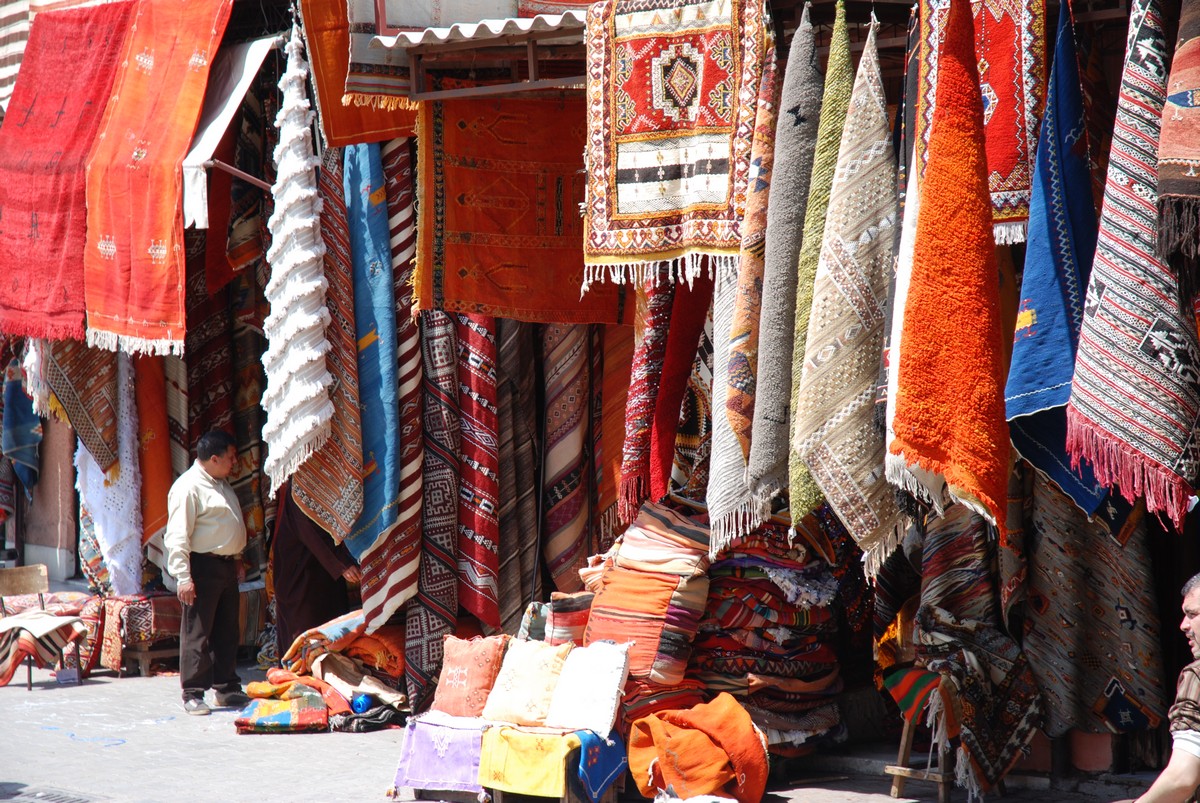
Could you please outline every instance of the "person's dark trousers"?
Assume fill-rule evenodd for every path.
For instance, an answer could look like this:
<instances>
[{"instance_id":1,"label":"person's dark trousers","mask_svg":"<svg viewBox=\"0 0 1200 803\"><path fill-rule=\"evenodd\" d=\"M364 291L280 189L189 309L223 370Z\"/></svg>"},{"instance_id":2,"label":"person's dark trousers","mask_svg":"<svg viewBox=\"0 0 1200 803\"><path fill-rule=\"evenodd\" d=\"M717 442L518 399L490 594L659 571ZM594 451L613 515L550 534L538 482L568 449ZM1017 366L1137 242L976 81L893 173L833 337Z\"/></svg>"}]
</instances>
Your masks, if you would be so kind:
<instances>
[{"instance_id":1,"label":"person's dark trousers","mask_svg":"<svg viewBox=\"0 0 1200 803\"><path fill-rule=\"evenodd\" d=\"M236 557L228 559L206 553L191 553L191 571L196 590L195 604L182 606L183 615L181 628L180 673L183 699L201 699L208 688L224 693L241 691L241 683L236 671L237 648L240 637L239 597Z\"/></svg>"}]
</instances>

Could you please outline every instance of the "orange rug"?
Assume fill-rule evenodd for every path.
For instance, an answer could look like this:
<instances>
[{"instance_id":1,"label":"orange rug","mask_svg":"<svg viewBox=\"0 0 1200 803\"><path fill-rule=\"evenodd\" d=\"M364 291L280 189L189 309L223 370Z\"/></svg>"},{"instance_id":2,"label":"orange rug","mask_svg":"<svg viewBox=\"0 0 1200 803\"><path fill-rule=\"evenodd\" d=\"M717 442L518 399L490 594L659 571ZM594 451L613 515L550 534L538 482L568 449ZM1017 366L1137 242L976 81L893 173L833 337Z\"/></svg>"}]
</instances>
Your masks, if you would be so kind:
<instances>
[{"instance_id":1,"label":"orange rug","mask_svg":"<svg viewBox=\"0 0 1200 803\"><path fill-rule=\"evenodd\" d=\"M994 239L971 11L968 0L952 0L939 62L937 97L928 151L928 164L921 188L911 278L904 314L895 416L895 437L888 450L920 475L919 487L908 488L939 506L945 501L943 489L1004 529L1010 445L1004 399L1006 350L1003 342L997 259ZM898 459L889 459L889 479L895 475Z\"/></svg>"},{"instance_id":2,"label":"orange rug","mask_svg":"<svg viewBox=\"0 0 1200 803\"><path fill-rule=\"evenodd\" d=\"M634 721L629 738L629 767L641 793L649 798L669 786L688 797L708 794L735 798L741 803L757 803L763 798L768 772L768 762L765 742L755 728L747 711L729 693L722 693L710 702L685 710L660 711Z\"/></svg>"},{"instance_id":3,"label":"orange rug","mask_svg":"<svg viewBox=\"0 0 1200 803\"><path fill-rule=\"evenodd\" d=\"M165 531L168 516L167 496L175 476L172 472L165 372L163 358L141 354L133 362L135 377L135 397L138 421L138 458L141 477L142 544L144 545L156 535Z\"/></svg>"},{"instance_id":4,"label":"orange rug","mask_svg":"<svg viewBox=\"0 0 1200 803\"><path fill-rule=\"evenodd\" d=\"M228 21L233 0L146 0L137 7L125 45L124 58L87 167L87 236L84 257L84 283L89 345L131 353L182 354L184 347L184 250L181 206L182 178L181 165L198 122L210 68Z\"/></svg>"},{"instance_id":5,"label":"orange rug","mask_svg":"<svg viewBox=\"0 0 1200 803\"><path fill-rule=\"evenodd\" d=\"M585 144L586 117L583 97L556 99L483 99L453 100L425 103L419 118L418 182L429 198L418 209L417 271L414 281L420 310L436 309L550 323L633 323L633 290L618 283L597 285L581 298L579 289L583 280L583 226L578 212L585 186L582 155Z\"/></svg>"},{"instance_id":6,"label":"orange rug","mask_svg":"<svg viewBox=\"0 0 1200 803\"><path fill-rule=\"evenodd\" d=\"M316 96L319 122L326 145L332 147L381 141L411 135L417 112L403 109L388 110L381 106L342 104L349 62L350 36L346 2L322 2L318 0L300 0L300 11Z\"/></svg>"}]
</instances>

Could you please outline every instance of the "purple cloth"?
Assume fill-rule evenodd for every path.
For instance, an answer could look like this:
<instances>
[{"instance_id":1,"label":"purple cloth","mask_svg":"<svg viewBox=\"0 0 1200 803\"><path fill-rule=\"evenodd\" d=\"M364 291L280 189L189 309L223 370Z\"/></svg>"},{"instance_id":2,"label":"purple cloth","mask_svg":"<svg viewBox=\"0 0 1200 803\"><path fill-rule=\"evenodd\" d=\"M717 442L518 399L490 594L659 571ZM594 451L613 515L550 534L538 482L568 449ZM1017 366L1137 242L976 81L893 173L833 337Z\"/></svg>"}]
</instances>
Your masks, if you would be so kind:
<instances>
[{"instance_id":1,"label":"purple cloth","mask_svg":"<svg viewBox=\"0 0 1200 803\"><path fill-rule=\"evenodd\" d=\"M478 793L483 791L478 779L482 744L482 728L488 721L471 717L455 717L433 710L407 722L393 789L407 788L456 791Z\"/></svg>"}]
</instances>

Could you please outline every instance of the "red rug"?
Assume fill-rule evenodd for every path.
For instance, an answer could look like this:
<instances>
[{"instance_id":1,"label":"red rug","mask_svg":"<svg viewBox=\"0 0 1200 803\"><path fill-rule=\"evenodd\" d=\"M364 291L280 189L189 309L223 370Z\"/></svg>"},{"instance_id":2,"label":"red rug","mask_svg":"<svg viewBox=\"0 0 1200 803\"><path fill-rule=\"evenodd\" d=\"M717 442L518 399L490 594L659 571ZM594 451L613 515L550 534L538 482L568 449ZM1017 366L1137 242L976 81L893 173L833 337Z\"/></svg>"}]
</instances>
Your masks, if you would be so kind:
<instances>
[{"instance_id":1,"label":"red rug","mask_svg":"<svg viewBox=\"0 0 1200 803\"><path fill-rule=\"evenodd\" d=\"M134 2L120 3L37 15L0 136L0 272L0 332L42 338L83 340L84 334L85 161L94 141L117 71Z\"/></svg>"}]
</instances>

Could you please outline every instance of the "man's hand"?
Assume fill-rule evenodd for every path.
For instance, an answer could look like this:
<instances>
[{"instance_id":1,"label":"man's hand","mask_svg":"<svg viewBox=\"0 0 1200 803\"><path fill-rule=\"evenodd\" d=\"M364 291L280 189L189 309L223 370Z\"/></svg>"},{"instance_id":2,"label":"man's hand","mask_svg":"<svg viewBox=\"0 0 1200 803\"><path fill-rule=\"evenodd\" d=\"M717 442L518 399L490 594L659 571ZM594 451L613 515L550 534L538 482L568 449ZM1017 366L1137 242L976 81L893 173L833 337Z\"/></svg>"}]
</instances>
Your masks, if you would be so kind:
<instances>
[{"instance_id":1,"label":"man's hand","mask_svg":"<svg viewBox=\"0 0 1200 803\"><path fill-rule=\"evenodd\" d=\"M361 582L362 576L360 568L356 565L348 568L342 573L342 576L348 583L357 584Z\"/></svg>"},{"instance_id":2,"label":"man's hand","mask_svg":"<svg viewBox=\"0 0 1200 803\"><path fill-rule=\"evenodd\" d=\"M185 605L194 605L196 598L196 592L193 580L186 580L178 583L177 596L181 603Z\"/></svg>"}]
</instances>

